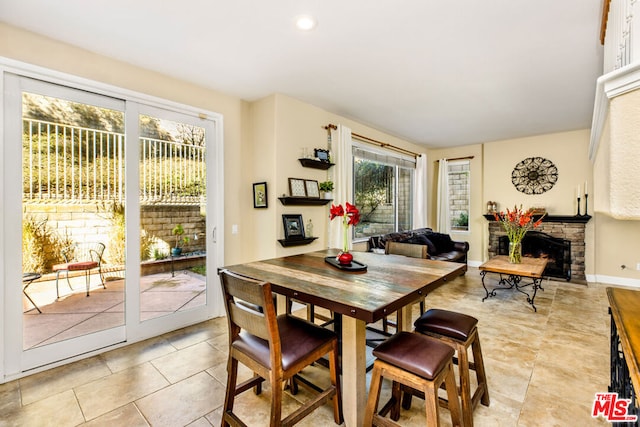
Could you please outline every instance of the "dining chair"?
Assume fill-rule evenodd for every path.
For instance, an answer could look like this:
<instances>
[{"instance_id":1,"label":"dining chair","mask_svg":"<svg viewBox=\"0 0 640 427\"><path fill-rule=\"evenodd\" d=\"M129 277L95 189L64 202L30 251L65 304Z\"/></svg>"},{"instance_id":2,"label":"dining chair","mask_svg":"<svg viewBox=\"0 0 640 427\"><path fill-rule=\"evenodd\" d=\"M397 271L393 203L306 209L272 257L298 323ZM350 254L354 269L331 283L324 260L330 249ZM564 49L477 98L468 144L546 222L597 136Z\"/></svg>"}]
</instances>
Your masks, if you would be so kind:
<instances>
[{"instance_id":1,"label":"dining chair","mask_svg":"<svg viewBox=\"0 0 640 427\"><path fill-rule=\"evenodd\" d=\"M406 243L391 241L387 241L385 244L385 254L401 255L409 257L427 259L428 257L428 246L425 245ZM396 312L396 322L390 320L386 317L383 318L383 332L388 333L389 326L397 328L397 324L400 319L398 318L399 312ZM424 298L421 298L419 303L420 315L424 314L425 306Z\"/></svg>"},{"instance_id":2,"label":"dining chair","mask_svg":"<svg viewBox=\"0 0 640 427\"><path fill-rule=\"evenodd\" d=\"M236 396L253 388L256 394L260 394L262 383L266 380L270 382L272 395L271 399L270 426L292 426L329 400L333 399L333 411L335 424L341 424L343 420L340 386L338 375L338 339L334 332L297 317L286 314L276 316L270 283L257 281L222 269L220 273L229 329L229 355L227 368L228 374L224 407L222 418L222 426L237 425L245 425L233 410ZM330 385L286 417L281 419L283 391L284 385L297 374L326 354L329 360ZM238 361L254 372L255 376L237 385Z\"/></svg>"}]
</instances>

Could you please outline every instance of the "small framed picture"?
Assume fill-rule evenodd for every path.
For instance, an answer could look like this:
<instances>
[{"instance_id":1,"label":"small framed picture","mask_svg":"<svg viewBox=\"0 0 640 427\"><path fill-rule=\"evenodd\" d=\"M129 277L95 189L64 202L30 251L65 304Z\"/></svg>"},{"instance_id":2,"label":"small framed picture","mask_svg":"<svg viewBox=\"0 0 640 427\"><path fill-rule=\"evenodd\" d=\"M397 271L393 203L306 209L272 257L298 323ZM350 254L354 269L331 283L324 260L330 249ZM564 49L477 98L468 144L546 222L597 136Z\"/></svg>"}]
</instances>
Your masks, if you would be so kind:
<instances>
[{"instance_id":1,"label":"small framed picture","mask_svg":"<svg viewBox=\"0 0 640 427\"><path fill-rule=\"evenodd\" d=\"M318 182L315 180L305 180L305 185L307 197L312 198L318 198L320 197L319 188Z\"/></svg>"},{"instance_id":2,"label":"small framed picture","mask_svg":"<svg viewBox=\"0 0 640 427\"><path fill-rule=\"evenodd\" d=\"M321 161L325 162L329 162L329 150L317 149L318 148L314 149L314 156Z\"/></svg>"},{"instance_id":3,"label":"small framed picture","mask_svg":"<svg viewBox=\"0 0 640 427\"><path fill-rule=\"evenodd\" d=\"M293 197L306 197L307 195L305 187L305 180L296 178L289 178L289 182L290 196Z\"/></svg>"},{"instance_id":4,"label":"small framed picture","mask_svg":"<svg viewBox=\"0 0 640 427\"><path fill-rule=\"evenodd\" d=\"M254 208L268 208L267 189L267 182L261 182L259 183L253 183L253 202Z\"/></svg>"},{"instance_id":5,"label":"small framed picture","mask_svg":"<svg viewBox=\"0 0 640 427\"><path fill-rule=\"evenodd\" d=\"M288 240L304 239L305 236L302 215L296 214L283 214L282 217L283 218L284 232L285 239Z\"/></svg>"}]
</instances>

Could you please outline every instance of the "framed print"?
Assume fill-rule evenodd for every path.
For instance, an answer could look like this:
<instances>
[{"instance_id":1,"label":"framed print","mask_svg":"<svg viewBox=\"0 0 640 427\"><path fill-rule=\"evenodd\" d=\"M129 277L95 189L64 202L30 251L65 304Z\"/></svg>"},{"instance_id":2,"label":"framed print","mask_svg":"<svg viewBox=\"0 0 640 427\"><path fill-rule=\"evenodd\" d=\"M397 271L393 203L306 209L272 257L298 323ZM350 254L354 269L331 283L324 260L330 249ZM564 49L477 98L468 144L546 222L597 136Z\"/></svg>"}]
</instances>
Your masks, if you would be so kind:
<instances>
[{"instance_id":1,"label":"framed print","mask_svg":"<svg viewBox=\"0 0 640 427\"><path fill-rule=\"evenodd\" d=\"M293 178L289 178L289 182L290 196L293 197L306 197L307 195L305 187L305 180L301 179Z\"/></svg>"},{"instance_id":2,"label":"framed print","mask_svg":"<svg viewBox=\"0 0 640 427\"><path fill-rule=\"evenodd\" d=\"M319 198L320 196L318 182L315 180L305 180L305 186L307 197L312 198Z\"/></svg>"},{"instance_id":3,"label":"framed print","mask_svg":"<svg viewBox=\"0 0 640 427\"><path fill-rule=\"evenodd\" d=\"M253 202L254 208L268 208L267 189L267 182L261 182L259 183L253 183Z\"/></svg>"},{"instance_id":4,"label":"framed print","mask_svg":"<svg viewBox=\"0 0 640 427\"><path fill-rule=\"evenodd\" d=\"M305 236L302 215L296 214L283 214L284 235L286 240L304 239Z\"/></svg>"},{"instance_id":5,"label":"framed print","mask_svg":"<svg viewBox=\"0 0 640 427\"><path fill-rule=\"evenodd\" d=\"M325 162L329 162L329 150L317 149L318 148L314 149L314 156L321 161Z\"/></svg>"}]
</instances>

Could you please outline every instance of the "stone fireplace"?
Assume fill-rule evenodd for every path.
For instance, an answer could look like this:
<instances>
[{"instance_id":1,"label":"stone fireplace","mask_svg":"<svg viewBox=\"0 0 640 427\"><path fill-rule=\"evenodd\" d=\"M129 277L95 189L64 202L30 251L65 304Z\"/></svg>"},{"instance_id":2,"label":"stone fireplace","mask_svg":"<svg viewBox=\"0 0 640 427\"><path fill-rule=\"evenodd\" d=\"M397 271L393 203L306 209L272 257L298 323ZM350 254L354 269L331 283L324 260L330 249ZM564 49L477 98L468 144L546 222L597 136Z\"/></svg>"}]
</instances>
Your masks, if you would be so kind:
<instances>
[{"instance_id":1,"label":"stone fireplace","mask_svg":"<svg viewBox=\"0 0 640 427\"><path fill-rule=\"evenodd\" d=\"M578 283L586 283L585 266L585 225L592 217L587 215L579 216L552 216L546 215L538 228L528 233L523 242L523 256L545 256L551 258L545 273L546 276ZM484 215L489 223L489 257L504 254L509 242L500 223L496 221L492 215Z\"/></svg>"}]
</instances>

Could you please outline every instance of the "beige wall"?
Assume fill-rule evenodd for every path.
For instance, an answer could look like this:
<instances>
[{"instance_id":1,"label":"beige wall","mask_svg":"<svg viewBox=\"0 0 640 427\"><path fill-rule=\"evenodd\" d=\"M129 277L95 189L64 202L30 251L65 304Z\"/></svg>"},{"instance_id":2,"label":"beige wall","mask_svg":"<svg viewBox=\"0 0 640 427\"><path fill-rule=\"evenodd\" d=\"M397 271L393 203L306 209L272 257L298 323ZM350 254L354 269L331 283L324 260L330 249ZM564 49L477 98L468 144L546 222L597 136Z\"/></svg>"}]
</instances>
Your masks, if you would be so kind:
<instances>
[{"instance_id":1,"label":"beige wall","mask_svg":"<svg viewBox=\"0 0 640 427\"><path fill-rule=\"evenodd\" d=\"M470 260L480 262L486 258L486 224L483 215L487 200L498 200L501 209L516 204L546 206L551 214L575 214L575 188L587 179L592 194L595 180L597 191L602 191L600 176L607 176L611 166L603 153L596 158L594 172L587 156L589 131L584 130L438 150L427 150L364 125L282 95L274 95L252 103L206 88L98 55L0 23L0 56L17 60L220 113L224 118L225 197L224 202L225 230L225 260L227 264L325 248L328 208L282 206L276 197L288 193L288 177L325 180L327 172L302 167L297 160L302 148L326 147L326 132L322 127L329 123L344 124L357 133L417 152L428 152L430 188L429 216L430 226L435 227L435 160L442 157L475 156L471 163L472 193L470 223L471 231L467 234L455 233L455 240L468 240L471 245ZM589 275L640 280L640 272L634 269L640 259L640 221L622 221L598 214L587 226L587 247L586 268ZM528 196L518 192L511 184L510 174L516 163L531 155L551 159L559 169L559 181L553 189L541 196ZM306 221L312 218L315 234L321 239L308 246L282 248L276 240L283 237L282 213L301 213ZM269 209L252 209L252 182L268 182ZM638 165L637 156L632 154L626 161ZM231 226L237 224L239 233L231 234ZM629 108L634 112L637 101L633 99ZM607 153L607 144L598 151ZM630 268L620 269L623 264Z\"/></svg>"},{"instance_id":2,"label":"beige wall","mask_svg":"<svg viewBox=\"0 0 640 427\"><path fill-rule=\"evenodd\" d=\"M636 268L640 262L640 221L619 219L620 218L638 218L638 205L640 201L640 188L638 184L640 177L640 130L638 118L640 111L640 90L612 98L608 117L605 123L594 160L594 180L596 191L595 206L596 212L594 225L596 229L594 244L594 269L598 280L608 283L634 284L640 280L640 271Z\"/></svg>"}]
</instances>

